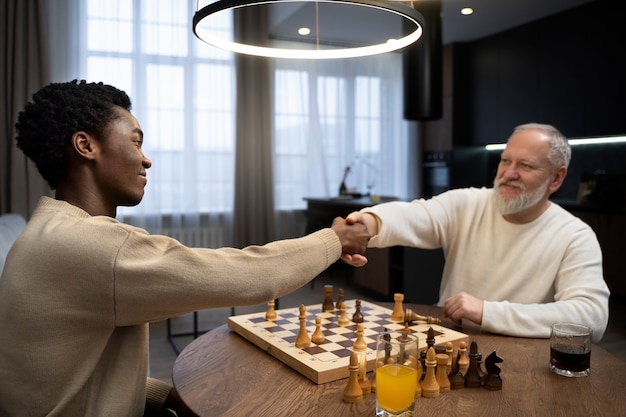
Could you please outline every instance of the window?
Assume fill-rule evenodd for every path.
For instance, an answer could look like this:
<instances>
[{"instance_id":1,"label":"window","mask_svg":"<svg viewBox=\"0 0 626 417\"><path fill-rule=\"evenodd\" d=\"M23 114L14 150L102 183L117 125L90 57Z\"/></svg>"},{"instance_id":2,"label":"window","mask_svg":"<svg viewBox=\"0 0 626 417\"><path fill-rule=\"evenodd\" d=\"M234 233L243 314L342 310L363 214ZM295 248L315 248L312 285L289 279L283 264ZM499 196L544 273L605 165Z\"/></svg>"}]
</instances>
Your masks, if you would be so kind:
<instances>
[{"instance_id":1,"label":"window","mask_svg":"<svg viewBox=\"0 0 626 417\"><path fill-rule=\"evenodd\" d=\"M205 44L192 35L192 21L196 5L194 0L89 0L81 5L81 31L84 78L90 81L102 81L126 90L133 102L133 111L145 133L144 151L153 162L144 199L138 207L119 209L118 214L138 216L199 213L232 213L234 205L236 80L233 54ZM402 115L402 66L400 53L390 53L379 56L329 61L274 60L274 174L276 210L297 210L305 207L304 197L336 197L346 166L351 167L346 183L353 191L402 197L413 195L411 187L414 180L409 172L411 156L407 128ZM233 34L232 19L223 19L217 29Z\"/></svg>"},{"instance_id":2,"label":"window","mask_svg":"<svg viewBox=\"0 0 626 417\"><path fill-rule=\"evenodd\" d=\"M313 63L278 60L275 68L274 129L275 162L274 166L275 190L275 206L277 210L303 209L306 205L304 197L336 197L346 167L350 167L346 182L351 192L389 195L400 197L411 196L414 183L411 179L409 166L411 158L407 127L402 115L402 66L400 54L392 53L374 57Z\"/></svg>"},{"instance_id":3,"label":"window","mask_svg":"<svg viewBox=\"0 0 626 417\"><path fill-rule=\"evenodd\" d=\"M133 101L133 112L145 133L144 151L154 164L148 172L148 184L144 200L137 208L119 208L118 214L155 214L232 212L234 196L235 106L235 76L234 59L232 54L207 45L194 37L191 28L196 2L176 0L88 0L83 11L85 47L84 72L88 81L102 81L125 90ZM224 19L219 29L232 34L232 19Z\"/></svg>"}]
</instances>

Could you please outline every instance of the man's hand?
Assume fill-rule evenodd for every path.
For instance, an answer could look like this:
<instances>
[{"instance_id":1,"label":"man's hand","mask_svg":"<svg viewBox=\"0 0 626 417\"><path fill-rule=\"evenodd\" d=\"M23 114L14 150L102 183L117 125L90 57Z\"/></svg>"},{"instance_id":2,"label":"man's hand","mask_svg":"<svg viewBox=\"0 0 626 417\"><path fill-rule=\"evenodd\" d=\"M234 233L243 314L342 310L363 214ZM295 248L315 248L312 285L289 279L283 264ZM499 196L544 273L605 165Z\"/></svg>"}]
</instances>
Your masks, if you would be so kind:
<instances>
[{"instance_id":1,"label":"man's hand","mask_svg":"<svg viewBox=\"0 0 626 417\"><path fill-rule=\"evenodd\" d=\"M350 265L354 267L361 267L365 265L368 261L366 257L362 255L358 254L352 254L342 253L341 258L345 263Z\"/></svg>"},{"instance_id":2,"label":"man's hand","mask_svg":"<svg viewBox=\"0 0 626 417\"><path fill-rule=\"evenodd\" d=\"M458 324L462 324L462 320L466 319L476 324L480 325L482 324L483 310L483 301L471 295L464 292L462 292L447 299L444 304L444 315Z\"/></svg>"},{"instance_id":3,"label":"man's hand","mask_svg":"<svg viewBox=\"0 0 626 417\"><path fill-rule=\"evenodd\" d=\"M357 224L365 225L370 236L370 238L378 233L378 221L374 216L368 213L364 214L360 212L356 211L349 214L346 218L346 223L350 225L359 225ZM344 252L341 257L344 262L352 266L357 267L363 266L367 263L367 259L363 256L358 254L350 254Z\"/></svg>"},{"instance_id":4,"label":"man's hand","mask_svg":"<svg viewBox=\"0 0 626 417\"><path fill-rule=\"evenodd\" d=\"M342 254L341 259L353 266L362 266L366 264L367 260L364 254L371 236L364 224L348 224L345 219L338 217L334 219L331 227L335 232L339 238L342 246Z\"/></svg>"},{"instance_id":5,"label":"man's hand","mask_svg":"<svg viewBox=\"0 0 626 417\"><path fill-rule=\"evenodd\" d=\"M371 236L377 235L379 231L378 228L378 222L376 218L373 214L369 213L363 213L356 211L349 214L346 218L346 222L349 224L358 224L356 223L364 224Z\"/></svg>"}]
</instances>

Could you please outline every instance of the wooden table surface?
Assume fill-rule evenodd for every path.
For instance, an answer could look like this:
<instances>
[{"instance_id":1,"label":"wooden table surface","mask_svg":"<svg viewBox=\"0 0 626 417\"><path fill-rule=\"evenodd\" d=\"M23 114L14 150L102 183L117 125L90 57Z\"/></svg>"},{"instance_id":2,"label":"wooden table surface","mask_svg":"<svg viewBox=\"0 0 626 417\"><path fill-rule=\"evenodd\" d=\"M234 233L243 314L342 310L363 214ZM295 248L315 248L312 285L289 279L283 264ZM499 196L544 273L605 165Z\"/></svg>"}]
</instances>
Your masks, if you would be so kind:
<instances>
[{"instance_id":1,"label":"wooden table surface","mask_svg":"<svg viewBox=\"0 0 626 417\"><path fill-rule=\"evenodd\" d=\"M356 404L343 403L342 396L347 379L321 385L317 385L238 335L223 325L199 337L186 347L175 361L173 372L173 382L181 397L197 416L317 416L375 416L375 394L364 396L364 401ZM489 391L483 388L465 388L440 394L438 398L420 398L416 400L416 414L420 416L507 416L626 416L626 400L623 393L626 382L626 363L597 345L592 346L591 374L584 378L569 378L558 376L549 371L549 340L506 337L483 333L475 328L458 328L449 320L443 319L443 325L466 333L477 343L479 352L485 357L494 350L505 361L500 364L503 386L501 391ZM442 310L436 307L406 305L420 314L443 317Z\"/></svg>"}]
</instances>

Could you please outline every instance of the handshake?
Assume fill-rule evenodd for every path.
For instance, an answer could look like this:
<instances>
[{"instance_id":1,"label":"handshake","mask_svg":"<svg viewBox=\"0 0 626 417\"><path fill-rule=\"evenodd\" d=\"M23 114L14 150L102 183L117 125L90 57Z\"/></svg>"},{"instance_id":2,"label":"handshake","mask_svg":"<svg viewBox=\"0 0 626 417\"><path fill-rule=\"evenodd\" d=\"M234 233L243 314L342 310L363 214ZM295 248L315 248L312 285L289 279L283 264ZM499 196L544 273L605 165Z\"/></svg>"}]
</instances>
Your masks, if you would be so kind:
<instances>
[{"instance_id":1,"label":"handshake","mask_svg":"<svg viewBox=\"0 0 626 417\"><path fill-rule=\"evenodd\" d=\"M341 259L346 263L358 268L367 264L367 259L364 255L370 238L378 233L378 224L377 220L373 215L369 215L358 212L353 212L344 219L340 217L336 217L333 222L331 228L336 233L340 240L342 247L342 252Z\"/></svg>"}]
</instances>

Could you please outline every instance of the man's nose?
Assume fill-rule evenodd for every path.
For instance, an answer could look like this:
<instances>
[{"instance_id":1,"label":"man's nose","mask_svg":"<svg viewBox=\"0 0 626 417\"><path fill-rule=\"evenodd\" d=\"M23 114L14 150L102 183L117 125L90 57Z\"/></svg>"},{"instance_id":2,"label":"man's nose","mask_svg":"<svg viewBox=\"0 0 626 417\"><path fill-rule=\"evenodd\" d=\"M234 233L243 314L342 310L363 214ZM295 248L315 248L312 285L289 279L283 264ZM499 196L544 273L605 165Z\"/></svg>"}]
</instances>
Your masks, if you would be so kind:
<instances>
[{"instance_id":1,"label":"man's nose","mask_svg":"<svg viewBox=\"0 0 626 417\"><path fill-rule=\"evenodd\" d=\"M147 169L151 167L152 165L152 163L150 159L144 155L143 158L142 165Z\"/></svg>"},{"instance_id":2,"label":"man's nose","mask_svg":"<svg viewBox=\"0 0 626 417\"><path fill-rule=\"evenodd\" d=\"M518 167L514 164L512 164L504 168L503 174L503 178L504 177L508 179L515 179L519 178L519 172Z\"/></svg>"}]
</instances>

